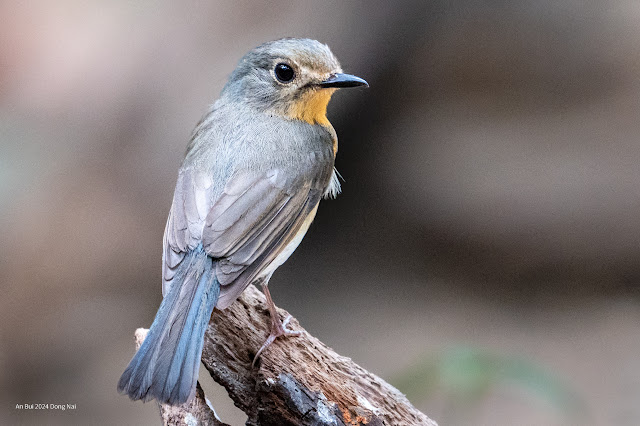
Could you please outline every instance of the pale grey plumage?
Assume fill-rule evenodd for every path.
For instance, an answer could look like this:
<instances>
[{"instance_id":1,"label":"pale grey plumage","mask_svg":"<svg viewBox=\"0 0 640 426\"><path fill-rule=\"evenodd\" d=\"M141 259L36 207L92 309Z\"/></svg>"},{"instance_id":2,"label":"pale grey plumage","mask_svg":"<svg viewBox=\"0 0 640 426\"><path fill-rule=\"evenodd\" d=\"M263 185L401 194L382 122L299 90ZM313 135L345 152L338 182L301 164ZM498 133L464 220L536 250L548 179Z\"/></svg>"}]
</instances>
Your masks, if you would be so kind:
<instances>
[{"instance_id":1,"label":"pale grey plumage","mask_svg":"<svg viewBox=\"0 0 640 426\"><path fill-rule=\"evenodd\" d=\"M173 202L165 233L164 294L168 292L180 255L202 243L208 254L221 261L216 270L218 279L222 287L218 308L223 309L230 304L251 281L258 277L267 260L278 254L285 247L273 243L280 240L285 241L300 228L298 215L309 212L317 205L332 179L334 159L332 148L333 134L329 129L295 120L286 121L266 114L255 116L251 123L229 129L221 124L242 119L243 108L218 101L204 122L210 123L209 128L197 130L198 138L193 141L180 171ZM249 268L257 259L262 259L261 263ZM219 182L226 182L224 188Z\"/></svg>"},{"instance_id":2,"label":"pale grey plumage","mask_svg":"<svg viewBox=\"0 0 640 426\"><path fill-rule=\"evenodd\" d=\"M306 231L322 196L338 194L339 185L334 169L336 134L328 122L322 125L287 116L293 103L301 97L322 89L318 75L329 77L341 72L339 64L327 46L316 41L304 39L282 39L259 46L243 57L218 99L195 129L179 172L173 200L165 230L163 256L163 301L147 338L121 378L118 387L135 399L156 398L162 402L183 403L193 394L205 328L214 306L223 309L231 304L250 283L259 280L267 282L273 272L293 251ZM274 77L274 65L284 61L295 65L298 73L294 84L283 84Z\"/></svg>"}]
</instances>

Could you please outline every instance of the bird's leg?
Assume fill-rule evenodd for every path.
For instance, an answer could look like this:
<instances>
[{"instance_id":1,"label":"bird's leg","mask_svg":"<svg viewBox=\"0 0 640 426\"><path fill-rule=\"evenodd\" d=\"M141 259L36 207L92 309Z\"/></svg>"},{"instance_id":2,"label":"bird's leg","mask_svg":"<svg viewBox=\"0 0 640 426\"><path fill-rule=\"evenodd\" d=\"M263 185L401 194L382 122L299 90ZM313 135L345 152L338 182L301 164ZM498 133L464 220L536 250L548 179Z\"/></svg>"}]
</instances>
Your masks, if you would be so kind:
<instances>
[{"instance_id":1,"label":"bird's leg","mask_svg":"<svg viewBox=\"0 0 640 426\"><path fill-rule=\"evenodd\" d=\"M274 342L279 336L297 336L301 334L301 331L296 331L287 329L287 325L293 316L289 315L281 322L275 305L268 289L268 281L265 281L262 285L263 293L265 294L267 306L270 313L270 334L267 339L255 355L252 365L256 365L254 364L264 350Z\"/></svg>"}]
</instances>

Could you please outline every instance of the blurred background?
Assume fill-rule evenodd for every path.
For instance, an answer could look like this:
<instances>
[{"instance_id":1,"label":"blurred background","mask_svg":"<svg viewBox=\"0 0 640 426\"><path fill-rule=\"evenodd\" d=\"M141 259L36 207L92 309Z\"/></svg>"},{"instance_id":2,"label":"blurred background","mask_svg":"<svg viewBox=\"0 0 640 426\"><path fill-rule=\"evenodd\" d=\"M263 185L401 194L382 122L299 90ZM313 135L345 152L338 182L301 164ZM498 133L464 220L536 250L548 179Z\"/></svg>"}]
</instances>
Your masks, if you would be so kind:
<instances>
[{"instance_id":1,"label":"blurred background","mask_svg":"<svg viewBox=\"0 0 640 426\"><path fill-rule=\"evenodd\" d=\"M270 282L274 299L324 342L399 387L419 408L442 425L640 425L640 141L640 3L627 0L571 1L373 1L363 2L128 1L68 0L53 2L0 2L0 282L4 293L0 301L0 424L158 424L156 405L135 403L116 393L116 382L133 354L133 330L150 324L161 299L161 255L162 235L180 162L193 126L216 97L240 57L258 43L285 36L311 37L329 44L347 72L367 78L372 88L336 94L328 115L341 138L337 166L345 180L340 198L323 202L304 243ZM214 406L224 421L240 426L246 420L222 391L201 375ZM29 411L14 408L21 403L77 404L76 411Z\"/></svg>"}]
</instances>

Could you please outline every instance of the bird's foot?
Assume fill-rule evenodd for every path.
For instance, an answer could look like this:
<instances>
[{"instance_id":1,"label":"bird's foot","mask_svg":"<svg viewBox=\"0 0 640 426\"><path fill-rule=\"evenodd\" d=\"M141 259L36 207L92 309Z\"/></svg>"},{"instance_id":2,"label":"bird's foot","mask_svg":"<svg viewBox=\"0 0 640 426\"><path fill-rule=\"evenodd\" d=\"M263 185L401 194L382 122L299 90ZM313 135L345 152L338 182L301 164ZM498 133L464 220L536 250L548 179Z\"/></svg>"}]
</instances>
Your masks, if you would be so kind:
<instances>
[{"instance_id":1,"label":"bird's foot","mask_svg":"<svg viewBox=\"0 0 640 426\"><path fill-rule=\"evenodd\" d=\"M286 337L291 336L298 336L303 333L300 331L296 331L288 329L287 326L293 316L289 315L281 322L277 319L272 318L271 325L271 330L270 334L267 339L261 347L256 354L252 363L252 367L254 367L257 360L260 356L262 352L272 344L277 338L282 336Z\"/></svg>"}]
</instances>

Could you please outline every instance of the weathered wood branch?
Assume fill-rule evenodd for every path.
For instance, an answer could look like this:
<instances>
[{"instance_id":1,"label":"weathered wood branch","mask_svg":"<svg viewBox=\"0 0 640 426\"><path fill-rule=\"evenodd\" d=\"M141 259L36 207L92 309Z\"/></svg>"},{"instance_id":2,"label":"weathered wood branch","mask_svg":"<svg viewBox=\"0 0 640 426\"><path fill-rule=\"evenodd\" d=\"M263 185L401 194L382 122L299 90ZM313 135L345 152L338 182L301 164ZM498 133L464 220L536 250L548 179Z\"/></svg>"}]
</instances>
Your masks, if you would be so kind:
<instances>
[{"instance_id":1,"label":"weathered wood branch","mask_svg":"<svg viewBox=\"0 0 640 426\"><path fill-rule=\"evenodd\" d=\"M264 295L251 285L244 292L237 301L224 311L214 310L205 338L202 361L214 380L225 387L235 404L248 415L247 426L328 425L344 426L351 425L417 425L438 426L435 422L414 407L402 393L382 379L360 367L349 358L341 356L304 330L294 318L288 328L303 331L300 336L279 339L267 349L252 368L252 363L256 352L268 336L269 313L265 303ZM180 406L159 405L163 423L167 425L204 425L227 426L219 420L198 384L196 396L192 401ZM136 333L137 348L141 344L148 330L138 329ZM281 318L285 318L288 313L280 309Z\"/></svg>"},{"instance_id":2,"label":"weathered wood branch","mask_svg":"<svg viewBox=\"0 0 640 426\"><path fill-rule=\"evenodd\" d=\"M290 323L290 329L303 331L301 336L279 339L264 352L253 368L252 363L255 353L268 336L269 315L263 294L253 286L249 286L237 301L224 311L214 310L205 338L202 360L214 380L224 386L236 405L248 415L247 425L388 425L436 425L436 423L414 407L402 393L382 379L360 367L348 358L341 356L304 330L294 318ZM289 314L280 310L283 319Z\"/></svg>"}]
</instances>

